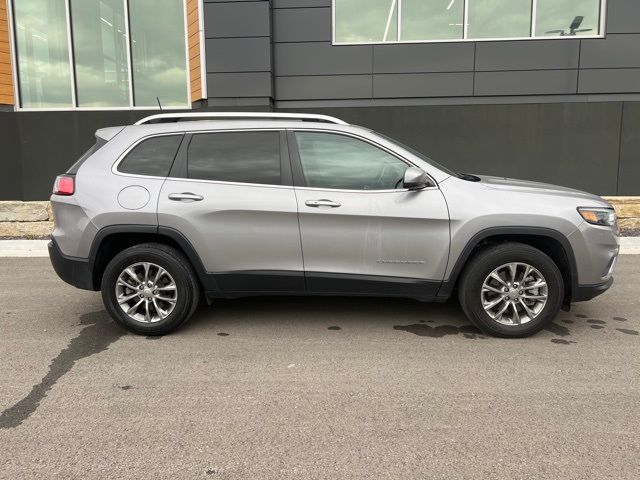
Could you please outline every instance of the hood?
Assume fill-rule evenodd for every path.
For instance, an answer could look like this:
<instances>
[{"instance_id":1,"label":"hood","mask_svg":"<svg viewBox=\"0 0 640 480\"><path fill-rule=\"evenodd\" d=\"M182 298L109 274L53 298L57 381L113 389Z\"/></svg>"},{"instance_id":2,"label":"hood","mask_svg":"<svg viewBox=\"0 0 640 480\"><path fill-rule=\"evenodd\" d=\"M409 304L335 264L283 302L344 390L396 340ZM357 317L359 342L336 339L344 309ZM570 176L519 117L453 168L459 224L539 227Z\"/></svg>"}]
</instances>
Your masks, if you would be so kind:
<instances>
[{"instance_id":1,"label":"hood","mask_svg":"<svg viewBox=\"0 0 640 480\"><path fill-rule=\"evenodd\" d=\"M487 176L478 176L481 184L489 188L500 190L522 193L530 193L544 195L568 197L578 199L589 200L596 203L599 206L610 206L610 204L597 195L566 187L538 182L501 177Z\"/></svg>"}]
</instances>

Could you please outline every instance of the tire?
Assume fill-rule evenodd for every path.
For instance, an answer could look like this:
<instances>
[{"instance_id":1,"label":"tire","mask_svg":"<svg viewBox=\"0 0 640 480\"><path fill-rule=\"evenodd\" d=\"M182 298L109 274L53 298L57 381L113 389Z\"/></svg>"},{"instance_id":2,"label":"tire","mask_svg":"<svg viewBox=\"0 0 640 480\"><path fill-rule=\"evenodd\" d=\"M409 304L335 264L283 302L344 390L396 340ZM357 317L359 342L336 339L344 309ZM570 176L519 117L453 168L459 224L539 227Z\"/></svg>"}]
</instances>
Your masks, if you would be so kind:
<instances>
[{"instance_id":1,"label":"tire","mask_svg":"<svg viewBox=\"0 0 640 480\"><path fill-rule=\"evenodd\" d=\"M147 335L164 335L178 328L192 316L199 302L200 290L196 275L184 255L174 248L163 244L147 243L127 248L115 256L106 267L102 279L101 288L104 305L113 319L125 328L138 334ZM124 311L143 301L131 314ZM147 271L149 282L142 282ZM132 299L120 304L128 297Z\"/></svg>"},{"instance_id":2,"label":"tire","mask_svg":"<svg viewBox=\"0 0 640 480\"><path fill-rule=\"evenodd\" d=\"M557 316L564 297L564 285L563 278L556 264L543 252L526 244L516 243L503 243L480 251L473 257L464 270L459 287L459 299L463 310L468 319L483 332L494 336L506 338L519 338L531 336L544 328ZM489 276L496 272L501 281ZM516 281L512 283L514 263ZM522 286L524 274L530 271ZM500 302L494 307L489 307L495 302ZM499 313L503 308L507 309L503 314ZM535 287L541 284L546 282L546 286ZM485 305L491 309L485 311ZM503 293L495 293L496 289Z\"/></svg>"}]
</instances>

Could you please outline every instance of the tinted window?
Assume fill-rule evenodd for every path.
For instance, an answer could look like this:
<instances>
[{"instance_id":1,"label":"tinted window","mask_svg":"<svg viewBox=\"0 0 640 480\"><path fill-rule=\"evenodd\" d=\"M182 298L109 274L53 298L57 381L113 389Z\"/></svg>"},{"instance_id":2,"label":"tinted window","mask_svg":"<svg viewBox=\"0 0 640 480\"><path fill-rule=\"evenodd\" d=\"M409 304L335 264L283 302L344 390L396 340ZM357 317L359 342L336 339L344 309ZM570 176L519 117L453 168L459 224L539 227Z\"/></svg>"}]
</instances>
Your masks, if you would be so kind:
<instances>
[{"instance_id":1,"label":"tinted window","mask_svg":"<svg viewBox=\"0 0 640 480\"><path fill-rule=\"evenodd\" d=\"M594 35L599 33L600 13L601 6L599 0L538 0L537 7L536 36L573 36Z\"/></svg>"},{"instance_id":2,"label":"tinted window","mask_svg":"<svg viewBox=\"0 0 640 480\"><path fill-rule=\"evenodd\" d=\"M296 137L307 187L361 190L376 190L395 189L397 184L401 180L408 165L389 153L368 143L348 136L322 133L298 132Z\"/></svg>"},{"instance_id":3,"label":"tinted window","mask_svg":"<svg viewBox=\"0 0 640 480\"><path fill-rule=\"evenodd\" d=\"M176 0L129 0L129 18L131 33L131 58L135 105L140 106L156 106L159 99L162 106L184 106L189 104L188 89L187 55L185 42L184 1ZM190 25L194 16L192 11L189 16Z\"/></svg>"},{"instance_id":4,"label":"tinted window","mask_svg":"<svg viewBox=\"0 0 640 480\"><path fill-rule=\"evenodd\" d=\"M71 78L65 4L65 0L20 0L13 3L17 53L17 65L21 102L23 108L66 108L72 106ZM4 15L2 22L6 25ZM2 74L9 73L3 69Z\"/></svg>"},{"instance_id":5,"label":"tinted window","mask_svg":"<svg viewBox=\"0 0 640 480\"><path fill-rule=\"evenodd\" d=\"M475 0L469 3L468 38L506 38L529 37L531 32L532 0Z\"/></svg>"},{"instance_id":6,"label":"tinted window","mask_svg":"<svg viewBox=\"0 0 640 480\"><path fill-rule=\"evenodd\" d=\"M448 39L459 39L463 38L464 1L451 2L451 0L403 0L401 11L401 40Z\"/></svg>"},{"instance_id":7,"label":"tinted window","mask_svg":"<svg viewBox=\"0 0 640 480\"><path fill-rule=\"evenodd\" d=\"M335 0L335 38L337 42L395 42L398 38L397 26L398 0Z\"/></svg>"},{"instance_id":8,"label":"tinted window","mask_svg":"<svg viewBox=\"0 0 640 480\"><path fill-rule=\"evenodd\" d=\"M280 147L280 134L276 132L226 132L194 135L188 148L188 178L220 181L263 184L281 184Z\"/></svg>"},{"instance_id":9,"label":"tinted window","mask_svg":"<svg viewBox=\"0 0 640 480\"><path fill-rule=\"evenodd\" d=\"M127 156L119 166L118 170L123 173L165 177L167 176L171 167L182 139L182 135L172 135L155 137L145 140L136 146Z\"/></svg>"}]
</instances>

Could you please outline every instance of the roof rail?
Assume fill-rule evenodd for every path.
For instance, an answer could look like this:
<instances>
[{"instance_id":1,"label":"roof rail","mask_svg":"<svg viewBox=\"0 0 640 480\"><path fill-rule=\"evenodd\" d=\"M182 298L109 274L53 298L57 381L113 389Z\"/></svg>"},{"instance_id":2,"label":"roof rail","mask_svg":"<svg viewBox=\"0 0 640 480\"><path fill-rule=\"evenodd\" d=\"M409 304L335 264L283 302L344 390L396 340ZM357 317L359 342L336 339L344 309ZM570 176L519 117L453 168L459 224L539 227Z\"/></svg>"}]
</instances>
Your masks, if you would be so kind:
<instances>
[{"instance_id":1,"label":"roof rail","mask_svg":"<svg viewBox=\"0 0 640 480\"><path fill-rule=\"evenodd\" d=\"M286 119L306 121L313 121L330 123L342 125L348 125L348 123L333 117L324 115L308 114L280 113L250 112L197 112L193 113L169 113L152 115L144 118L136 122L135 125L141 125L153 123L161 123L185 121L196 120L219 119Z\"/></svg>"}]
</instances>

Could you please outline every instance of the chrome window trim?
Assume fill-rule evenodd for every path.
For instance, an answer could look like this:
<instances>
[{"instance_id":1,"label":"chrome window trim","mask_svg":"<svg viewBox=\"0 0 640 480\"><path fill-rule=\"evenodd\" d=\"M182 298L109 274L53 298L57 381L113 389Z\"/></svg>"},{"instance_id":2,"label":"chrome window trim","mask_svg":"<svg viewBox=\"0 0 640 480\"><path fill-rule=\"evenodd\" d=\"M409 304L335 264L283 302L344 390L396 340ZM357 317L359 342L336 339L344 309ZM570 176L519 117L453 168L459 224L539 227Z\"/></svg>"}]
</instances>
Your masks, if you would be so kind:
<instances>
[{"instance_id":1,"label":"chrome window trim","mask_svg":"<svg viewBox=\"0 0 640 480\"><path fill-rule=\"evenodd\" d=\"M172 177L168 176L164 177L125 173L118 170L119 165L134 148L145 140L156 137L192 134L224 133L235 132L282 132L286 130L282 128L248 128L246 129L213 129L166 132L148 135L138 139L121 154L116 160L112 166L111 171L114 175L137 178L184 181L195 183L200 183L243 186L278 188L286 188L293 189L293 185L262 184L253 183L198 179L194 179L179 177Z\"/></svg>"},{"instance_id":2,"label":"chrome window trim","mask_svg":"<svg viewBox=\"0 0 640 480\"><path fill-rule=\"evenodd\" d=\"M246 187L263 187L268 188L287 189L291 189L295 188L291 185L262 184L253 183L237 182L232 182L215 180L193 179L178 177L166 177L165 179L168 181L176 181L194 183L201 183L219 185L224 185Z\"/></svg>"},{"instance_id":3,"label":"chrome window trim","mask_svg":"<svg viewBox=\"0 0 640 480\"><path fill-rule=\"evenodd\" d=\"M364 141L391 154L407 165L422 168L395 152L382 145L361 136L347 132L323 128L310 128L298 129L273 127L275 128L247 128L225 129L212 129L166 132L148 135L139 138L120 155L112 165L111 172L115 175L124 177L184 181L194 183L199 183L257 187L319 191L325 191L329 190L339 192L366 193L384 193L413 191L405 188L377 190L366 190L334 189L310 187L297 187L290 185L262 184L198 179L193 179L178 177L165 177L135 174L120 172L117 168L131 150L145 140L156 137L178 135L235 132L273 131L274 132L299 131L322 132L345 135ZM429 172L425 172L435 186L418 190L439 190L438 184Z\"/></svg>"},{"instance_id":4,"label":"chrome window trim","mask_svg":"<svg viewBox=\"0 0 640 480\"><path fill-rule=\"evenodd\" d=\"M187 133L183 131L178 131L174 132L166 132L144 136L138 139L128 147L125 150L116 160L112 165L111 172L116 175L121 176L137 178L155 179L164 180L170 178L166 176L158 176L135 174L127 173L119 171L118 167L131 151L141 143L151 138L169 136L177 136L181 135L183 136Z\"/></svg>"},{"instance_id":5,"label":"chrome window trim","mask_svg":"<svg viewBox=\"0 0 640 480\"><path fill-rule=\"evenodd\" d=\"M402 36L401 19L402 4L403 0L398 0L398 29L397 36L398 40L394 41L344 42L338 42L336 39L336 0L331 0L331 39L332 45L382 45L405 44L440 43L481 42L514 41L539 40L556 40L599 39L606 38L606 24L608 0L599 0L600 9L598 34L593 35L559 36L535 36L536 17L538 0L532 0L531 36L526 37L482 38L468 38L468 30L469 0L464 0L463 27L463 38L457 39L437 39L415 40L401 40Z\"/></svg>"},{"instance_id":6,"label":"chrome window trim","mask_svg":"<svg viewBox=\"0 0 640 480\"><path fill-rule=\"evenodd\" d=\"M426 171L420 166L396 152L372 140L350 132L346 132L337 130L325 129L299 128L288 128L286 129L294 133L305 131L317 133L322 133L337 134L351 137L369 144L388 153L407 165L419 168L425 172L434 185L434 187L426 187L417 191L428 190L439 190L438 184L430 173ZM309 187L294 187L298 190L330 191L347 192L363 192L378 193L385 192L414 191L405 188L393 189L372 190L352 189L344 189Z\"/></svg>"}]
</instances>

